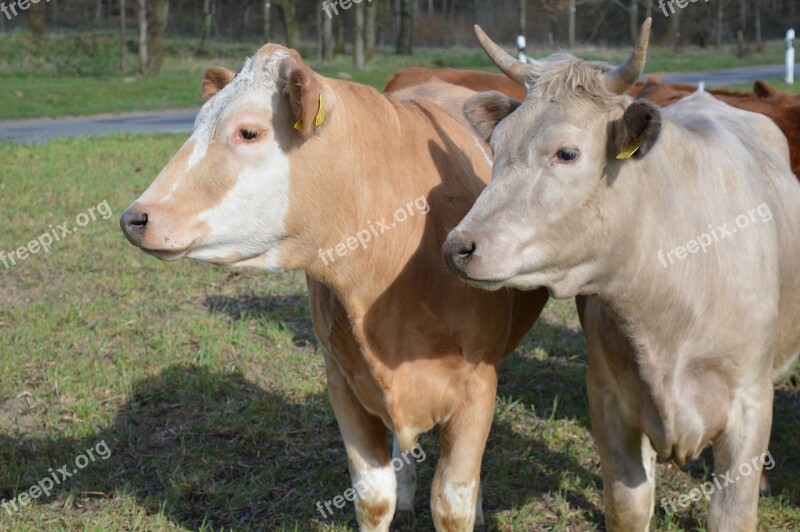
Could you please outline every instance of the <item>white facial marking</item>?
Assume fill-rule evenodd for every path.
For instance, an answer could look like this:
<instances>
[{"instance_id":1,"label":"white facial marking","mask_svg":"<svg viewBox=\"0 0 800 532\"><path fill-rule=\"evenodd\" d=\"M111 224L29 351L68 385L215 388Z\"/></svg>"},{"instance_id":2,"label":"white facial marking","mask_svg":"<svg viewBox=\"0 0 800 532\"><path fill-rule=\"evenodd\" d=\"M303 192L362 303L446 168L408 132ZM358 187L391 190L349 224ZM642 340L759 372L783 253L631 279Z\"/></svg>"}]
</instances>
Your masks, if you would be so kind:
<instances>
[{"instance_id":1,"label":"white facial marking","mask_svg":"<svg viewBox=\"0 0 800 532\"><path fill-rule=\"evenodd\" d=\"M195 142L192 153L191 154L187 161L187 166L185 171L188 172L192 170L206 155L209 143L203 140L209 135L206 131L199 132L196 130L192 135L189 140L190 141L194 140ZM180 180L176 180L176 185L173 189L177 188L177 183Z\"/></svg>"},{"instance_id":2,"label":"white facial marking","mask_svg":"<svg viewBox=\"0 0 800 532\"><path fill-rule=\"evenodd\" d=\"M289 206L289 157L276 146L272 146L270 155L258 166L245 168L237 178L236 185L226 194L221 203L199 215L211 230L200 247L190 252L188 256L195 259L214 262L218 258L241 256L247 258L256 257L268 251L263 266L277 270L278 265L276 244L285 234L284 220Z\"/></svg>"}]
</instances>

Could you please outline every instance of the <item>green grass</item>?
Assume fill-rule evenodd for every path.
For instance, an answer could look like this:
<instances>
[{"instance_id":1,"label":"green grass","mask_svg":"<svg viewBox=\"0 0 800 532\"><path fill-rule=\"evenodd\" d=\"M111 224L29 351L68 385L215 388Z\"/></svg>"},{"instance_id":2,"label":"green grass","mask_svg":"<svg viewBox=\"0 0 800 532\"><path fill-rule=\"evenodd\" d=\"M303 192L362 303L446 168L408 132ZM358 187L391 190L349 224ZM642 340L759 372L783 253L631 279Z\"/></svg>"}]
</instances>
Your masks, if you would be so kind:
<instances>
[{"instance_id":1,"label":"green grass","mask_svg":"<svg viewBox=\"0 0 800 532\"><path fill-rule=\"evenodd\" d=\"M119 214L145 188L185 138L176 136L115 136L99 139L71 139L40 145L0 144L0 193L4 223L0 247L8 253L44 232L107 200L114 216L96 221L54 245L49 254L35 254L11 269L0 268L0 500L14 497L100 441L108 443L111 457L91 463L44 499L37 499L10 517L0 509L0 530L163 530L178 529L355 530L354 511L350 505L325 521L315 512L314 501L331 499L349 486L345 454L325 390L323 361L311 329L303 275L235 272L193 262L161 263L130 247L116 225ZM502 366L495 419L484 460L484 507L489 530L586 530L602 528L601 481L597 455L589 432L585 393L586 349L572 302L552 302L519 349ZM800 438L800 372L778 388L771 451L778 465L771 473L773 497L759 501L762 530L788 529L800 522L797 442ZM431 530L428 496L437 454L436 438L431 433L420 440L428 458L420 466L415 515L401 530ZM700 485L709 473L709 453L683 471L660 467L657 496L670 498ZM707 504L697 503L669 519L657 508L654 530L702 529Z\"/></svg>"},{"instance_id":2,"label":"green grass","mask_svg":"<svg viewBox=\"0 0 800 532\"><path fill-rule=\"evenodd\" d=\"M0 120L94 114L108 112L143 111L201 106L200 83L204 69L215 64L237 70L246 56L253 54L258 46L254 44L228 44L212 43L203 55L196 54L197 41L168 41L165 64L158 76L152 78L137 76L135 70L137 59L133 43L129 46L128 71L123 74L118 73L118 43L113 34L85 35L57 35L35 41L25 34L0 35ZM411 66L473 68L496 71L481 49L418 49L413 56L397 56L386 50L371 61L364 73L356 71L350 56L342 56L317 67L322 74L332 77L342 77L381 88L393 73ZM686 71L697 71L748 65L781 63L783 59L782 43L767 43L764 50L738 59L728 46L721 49L686 47L676 54L669 48L655 46L650 49L647 72L653 74ZM630 50L582 46L575 51L579 56L591 59L621 62ZM535 49L530 51L532 57L546 57L555 49ZM310 64L315 64L315 51L304 47L301 51ZM800 83L791 89L800 93Z\"/></svg>"}]
</instances>

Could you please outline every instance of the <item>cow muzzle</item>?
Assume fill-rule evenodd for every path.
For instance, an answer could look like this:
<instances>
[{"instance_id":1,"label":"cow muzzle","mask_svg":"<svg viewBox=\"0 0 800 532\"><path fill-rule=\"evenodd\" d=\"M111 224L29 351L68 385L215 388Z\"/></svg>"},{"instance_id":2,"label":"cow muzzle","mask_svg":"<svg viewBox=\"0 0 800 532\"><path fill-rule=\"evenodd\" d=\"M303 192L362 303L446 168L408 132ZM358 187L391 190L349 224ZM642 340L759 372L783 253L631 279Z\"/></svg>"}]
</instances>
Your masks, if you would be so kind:
<instances>
[{"instance_id":1,"label":"cow muzzle","mask_svg":"<svg viewBox=\"0 0 800 532\"><path fill-rule=\"evenodd\" d=\"M134 208L128 208L122 215L120 219L120 226L123 233L129 242L136 247L142 247L141 243L148 223L148 213Z\"/></svg>"},{"instance_id":2,"label":"cow muzzle","mask_svg":"<svg viewBox=\"0 0 800 532\"><path fill-rule=\"evenodd\" d=\"M476 250L476 246L475 241L459 230L456 229L451 231L442 247L442 251L446 267L450 272L464 277L468 277L466 270Z\"/></svg>"}]
</instances>

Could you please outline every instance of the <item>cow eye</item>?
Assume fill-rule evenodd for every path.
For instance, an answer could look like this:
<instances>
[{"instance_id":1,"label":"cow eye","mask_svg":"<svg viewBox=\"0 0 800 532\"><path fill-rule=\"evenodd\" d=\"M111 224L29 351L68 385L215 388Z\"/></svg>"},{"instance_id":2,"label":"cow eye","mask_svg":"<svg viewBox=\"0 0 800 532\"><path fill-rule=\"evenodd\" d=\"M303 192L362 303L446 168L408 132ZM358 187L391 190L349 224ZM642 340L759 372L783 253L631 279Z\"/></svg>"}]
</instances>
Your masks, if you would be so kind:
<instances>
[{"instance_id":1,"label":"cow eye","mask_svg":"<svg viewBox=\"0 0 800 532\"><path fill-rule=\"evenodd\" d=\"M579 154L578 150L570 148L561 148L556 152L556 156L559 161L568 163L573 162L578 159Z\"/></svg>"},{"instance_id":2,"label":"cow eye","mask_svg":"<svg viewBox=\"0 0 800 532\"><path fill-rule=\"evenodd\" d=\"M241 136L246 140L255 140L258 136L258 131L243 128L240 131Z\"/></svg>"}]
</instances>

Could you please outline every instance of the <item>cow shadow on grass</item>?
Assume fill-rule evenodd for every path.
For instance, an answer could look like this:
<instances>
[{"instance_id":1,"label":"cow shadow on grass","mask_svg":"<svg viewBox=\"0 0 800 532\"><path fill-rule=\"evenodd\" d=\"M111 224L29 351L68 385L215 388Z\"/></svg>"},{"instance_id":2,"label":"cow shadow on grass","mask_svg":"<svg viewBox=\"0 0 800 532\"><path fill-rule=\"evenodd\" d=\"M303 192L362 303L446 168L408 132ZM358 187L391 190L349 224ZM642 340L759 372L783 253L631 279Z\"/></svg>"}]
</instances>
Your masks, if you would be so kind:
<instances>
[{"instance_id":1,"label":"cow shadow on grass","mask_svg":"<svg viewBox=\"0 0 800 532\"><path fill-rule=\"evenodd\" d=\"M106 460L98 458L45 496L20 511L42 513L31 506L45 504L66 523L79 524L87 513L126 504L112 499L133 499L140 510L188 529L321 529L328 525L357 528L352 504L323 519L315 503L332 500L350 485L340 434L324 391L297 398L263 389L238 372L213 371L197 365L171 365L156 375L134 382L129 400L118 410L110 427L75 437L58 437L21 432L14 438L0 436L0 500L13 498L64 464L70 464L103 441L111 452ZM600 485L593 459L570 452L558 452L548 443L555 429L548 427L546 436L535 426L521 429L515 417L501 413L495 421L484 458L484 508L489 530L502 528L508 513L533 501L544 512L543 525L556 525L567 501L571 518L602 528L600 501L588 498L583 487ZM514 354L501 375L500 397L518 399L524 408L536 407L536 419L582 424L583 409L579 403L555 398L565 387L577 387L584 375L580 363L566 361L557 371L548 363ZM800 424L800 408L796 390L778 391L772 451L777 464L772 479L775 494L790 494L790 503L797 505L796 433ZM418 467L419 481L415 515L400 526L398 530L430 530L432 522L428 502L432 477L438 455L438 440L434 430L419 441L427 457ZM517 372L541 377L549 371L563 381L525 395L517 394ZM676 516L683 529L695 529L702 525L703 515ZM537 333L559 333L559 328L543 323ZM124 519L136 520L136 509L121 513ZM538 334L532 334L524 346L537 341ZM548 412L545 405L558 404Z\"/></svg>"},{"instance_id":2,"label":"cow shadow on grass","mask_svg":"<svg viewBox=\"0 0 800 532\"><path fill-rule=\"evenodd\" d=\"M329 525L357 527L351 504L323 520L315 503L331 500L349 486L346 460L338 429L324 392L296 400L261 389L239 373L216 372L197 365L172 365L159 374L133 383L131 399L119 410L111 427L78 438L39 437L20 434L18 438L0 437L0 456L3 464L14 464L0 473L0 500L15 497L65 463L71 467L76 457L103 441L111 452L107 459L97 459L32 504L46 504L77 523L85 512L109 503L107 499L130 497L149 515L162 515L173 523L189 529L314 529ZM586 474L570 457L551 451L534 436L517 433L509 423L496 423L488 448L484 502L489 522L493 513L505 511L532 498L547 496L560 485L560 477L565 470ZM414 518L403 523L402 530L429 530L432 524L428 503L430 484L438 455L436 434L430 433L419 441L427 456L418 467L420 481ZM536 483L506 473L523 468ZM20 511L37 512L29 505Z\"/></svg>"},{"instance_id":3,"label":"cow shadow on grass","mask_svg":"<svg viewBox=\"0 0 800 532\"><path fill-rule=\"evenodd\" d=\"M207 296L204 301L204 305L210 312L228 315L231 320L238 321L251 319L258 320L269 320L281 324L292 332L292 339L295 346L300 347L309 346L318 347L318 343L309 317L307 296L299 294L286 294L262 296L251 294L245 294L238 296L221 296L217 295Z\"/></svg>"}]
</instances>

